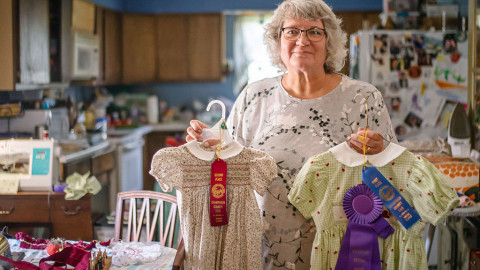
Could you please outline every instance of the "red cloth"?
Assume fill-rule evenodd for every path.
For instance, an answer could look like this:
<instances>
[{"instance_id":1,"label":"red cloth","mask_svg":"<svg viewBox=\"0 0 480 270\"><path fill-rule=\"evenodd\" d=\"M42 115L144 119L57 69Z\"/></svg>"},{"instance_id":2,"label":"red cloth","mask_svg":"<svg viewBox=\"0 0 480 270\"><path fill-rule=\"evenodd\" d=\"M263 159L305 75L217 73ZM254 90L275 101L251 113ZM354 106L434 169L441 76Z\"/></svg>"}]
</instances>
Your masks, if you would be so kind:
<instances>
[{"instance_id":1,"label":"red cloth","mask_svg":"<svg viewBox=\"0 0 480 270\"><path fill-rule=\"evenodd\" d=\"M36 239L23 232L18 232L15 236L16 239L20 241L20 246L21 248L34 249L45 249L48 242L48 240L42 239Z\"/></svg>"},{"instance_id":2,"label":"red cloth","mask_svg":"<svg viewBox=\"0 0 480 270\"><path fill-rule=\"evenodd\" d=\"M20 241L20 246L21 248L32 249L45 249L49 241L50 240L40 239L36 239L23 232L20 232L15 235L16 239ZM81 240L75 243L65 242L64 243L64 247L75 247L80 248L86 250L94 248L97 242L98 241L94 240L90 242L85 242ZM104 241L98 242L103 246L109 246L110 242L110 240L107 241L102 242Z\"/></svg>"},{"instance_id":3,"label":"red cloth","mask_svg":"<svg viewBox=\"0 0 480 270\"><path fill-rule=\"evenodd\" d=\"M33 264L27 262L19 261L14 261L10 259L0 255L0 260L5 261L13 265L16 269L29 270L56 270L65 269L64 266L68 265L73 266L77 269L82 270L89 270L89 264L90 252L84 250L79 248L73 247L67 247L61 251L40 260L39 267Z\"/></svg>"}]
</instances>

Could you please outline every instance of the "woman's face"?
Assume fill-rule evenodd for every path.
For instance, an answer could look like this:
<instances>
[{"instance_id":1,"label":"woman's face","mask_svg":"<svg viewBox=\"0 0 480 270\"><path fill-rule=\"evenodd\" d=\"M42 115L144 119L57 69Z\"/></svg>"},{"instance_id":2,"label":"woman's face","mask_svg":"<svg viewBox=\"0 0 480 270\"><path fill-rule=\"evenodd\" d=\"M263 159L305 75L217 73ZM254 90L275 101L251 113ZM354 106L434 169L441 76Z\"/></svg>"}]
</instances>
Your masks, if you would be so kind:
<instances>
[{"instance_id":1,"label":"woman's face","mask_svg":"<svg viewBox=\"0 0 480 270\"><path fill-rule=\"evenodd\" d=\"M324 72L324 67L327 51L326 47L327 37L325 37L319 41L313 42L308 39L303 31L301 37L297 40L289 40L285 39L283 33L280 38L280 52L282 61L289 72L307 72L307 73L320 71ZM315 27L324 29L324 24L320 21L313 21L302 19L286 19L282 27L295 27L302 30L306 30Z\"/></svg>"}]
</instances>

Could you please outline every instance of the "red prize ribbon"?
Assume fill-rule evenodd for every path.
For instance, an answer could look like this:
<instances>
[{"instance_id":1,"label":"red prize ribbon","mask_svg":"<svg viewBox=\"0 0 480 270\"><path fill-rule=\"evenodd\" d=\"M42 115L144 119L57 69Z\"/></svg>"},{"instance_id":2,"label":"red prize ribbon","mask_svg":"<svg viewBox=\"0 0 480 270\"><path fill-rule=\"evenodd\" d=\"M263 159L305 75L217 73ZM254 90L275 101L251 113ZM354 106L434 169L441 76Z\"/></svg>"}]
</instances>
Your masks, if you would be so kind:
<instances>
[{"instance_id":1,"label":"red prize ribbon","mask_svg":"<svg viewBox=\"0 0 480 270\"><path fill-rule=\"evenodd\" d=\"M227 191L226 186L227 170L227 166L226 162L218 158L212 163L211 168L211 176L210 199L210 220L211 226L221 226L228 225L227 206Z\"/></svg>"}]
</instances>

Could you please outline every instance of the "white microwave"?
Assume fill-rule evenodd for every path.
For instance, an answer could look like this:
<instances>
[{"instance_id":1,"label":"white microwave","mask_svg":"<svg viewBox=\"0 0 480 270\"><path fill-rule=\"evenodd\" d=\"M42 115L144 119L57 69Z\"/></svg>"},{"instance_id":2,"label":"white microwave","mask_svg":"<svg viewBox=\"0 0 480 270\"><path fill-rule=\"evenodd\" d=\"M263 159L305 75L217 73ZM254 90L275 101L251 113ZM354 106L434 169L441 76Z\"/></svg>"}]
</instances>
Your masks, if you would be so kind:
<instances>
[{"instance_id":1,"label":"white microwave","mask_svg":"<svg viewBox=\"0 0 480 270\"><path fill-rule=\"evenodd\" d=\"M75 31L73 39L73 58L72 79L89 79L98 77L99 73L99 38L97 35Z\"/></svg>"}]
</instances>

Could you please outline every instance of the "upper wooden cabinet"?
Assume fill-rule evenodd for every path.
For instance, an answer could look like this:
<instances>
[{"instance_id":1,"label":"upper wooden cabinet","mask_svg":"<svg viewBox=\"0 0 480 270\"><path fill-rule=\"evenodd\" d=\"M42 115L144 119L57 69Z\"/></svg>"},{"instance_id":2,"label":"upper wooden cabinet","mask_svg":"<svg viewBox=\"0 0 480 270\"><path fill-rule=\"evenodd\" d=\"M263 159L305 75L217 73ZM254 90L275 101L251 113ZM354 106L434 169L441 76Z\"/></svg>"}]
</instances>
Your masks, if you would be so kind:
<instances>
[{"instance_id":1,"label":"upper wooden cabinet","mask_svg":"<svg viewBox=\"0 0 480 270\"><path fill-rule=\"evenodd\" d=\"M206 80L217 81L223 79L223 66L225 54L224 35L224 27L223 16L219 14L196 14L198 15L187 16L188 22L188 50L189 78L192 80Z\"/></svg>"},{"instance_id":2,"label":"upper wooden cabinet","mask_svg":"<svg viewBox=\"0 0 480 270\"><path fill-rule=\"evenodd\" d=\"M224 79L223 66L225 55L225 36L223 15L219 14L160 14L154 15L130 14L124 14L122 22L123 28L123 77L125 83L168 82L209 81L220 81Z\"/></svg>"},{"instance_id":3,"label":"upper wooden cabinet","mask_svg":"<svg viewBox=\"0 0 480 270\"><path fill-rule=\"evenodd\" d=\"M84 0L73 0L72 6L72 29L79 31L87 32L88 33L93 34L95 29L95 4Z\"/></svg>"},{"instance_id":4,"label":"upper wooden cabinet","mask_svg":"<svg viewBox=\"0 0 480 270\"><path fill-rule=\"evenodd\" d=\"M219 81L223 79L223 62L225 54L223 16L220 14L182 14L178 15L157 15L157 44L158 74L157 76L160 81Z\"/></svg>"},{"instance_id":5,"label":"upper wooden cabinet","mask_svg":"<svg viewBox=\"0 0 480 270\"><path fill-rule=\"evenodd\" d=\"M96 33L100 38L99 75L95 83L99 85L118 84L122 84L122 34L121 32L122 18L120 13L115 11L99 7L97 7L97 22Z\"/></svg>"},{"instance_id":6,"label":"upper wooden cabinet","mask_svg":"<svg viewBox=\"0 0 480 270\"><path fill-rule=\"evenodd\" d=\"M156 25L157 29L156 34L156 53L158 66L157 79L167 81L169 80L176 81L188 80L189 76L188 61L189 57L187 53L188 49L188 23L187 16L177 15L160 15L156 17Z\"/></svg>"},{"instance_id":7,"label":"upper wooden cabinet","mask_svg":"<svg viewBox=\"0 0 480 270\"><path fill-rule=\"evenodd\" d=\"M16 11L15 13L14 8L14 0L2 0L0 3L0 90L15 90L15 78L16 64L15 57L16 53L14 49L15 47L14 43L16 39L15 36L14 24Z\"/></svg>"},{"instance_id":8,"label":"upper wooden cabinet","mask_svg":"<svg viewBox=\"0 0 480 270\"><path fill-rule=\"evenodd\" d=\"M131 14L123 14L122 19L122 55L124 65L123 66L123 83L146 83L156 81L156 63L155 59L156 54L155 45L155 19L154 15Z\"/></svg>"}]
</instances>

